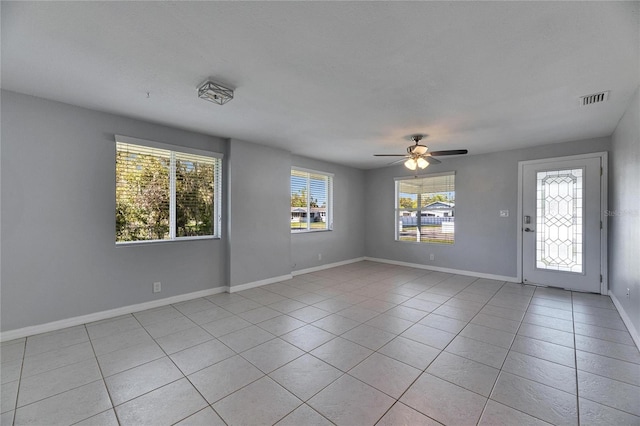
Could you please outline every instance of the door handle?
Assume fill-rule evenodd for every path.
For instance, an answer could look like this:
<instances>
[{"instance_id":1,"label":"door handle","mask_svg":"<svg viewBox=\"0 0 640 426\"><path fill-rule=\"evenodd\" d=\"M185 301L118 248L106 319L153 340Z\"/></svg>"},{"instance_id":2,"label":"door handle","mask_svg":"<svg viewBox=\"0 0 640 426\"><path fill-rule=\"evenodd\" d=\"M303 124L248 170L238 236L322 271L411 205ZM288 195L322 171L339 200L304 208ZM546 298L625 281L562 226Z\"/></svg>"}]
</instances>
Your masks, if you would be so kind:
<instances>
[{"instance_id":1,"label":"door handle","mask_svg":"<svg viewBox=\"0 0 640 426\"><path fill-rule=\"evenodd\" d=\"M535 230L531 229L527 227L527 228L524 229L525 232L535 232Z\"/></svg>"}]
</instances>

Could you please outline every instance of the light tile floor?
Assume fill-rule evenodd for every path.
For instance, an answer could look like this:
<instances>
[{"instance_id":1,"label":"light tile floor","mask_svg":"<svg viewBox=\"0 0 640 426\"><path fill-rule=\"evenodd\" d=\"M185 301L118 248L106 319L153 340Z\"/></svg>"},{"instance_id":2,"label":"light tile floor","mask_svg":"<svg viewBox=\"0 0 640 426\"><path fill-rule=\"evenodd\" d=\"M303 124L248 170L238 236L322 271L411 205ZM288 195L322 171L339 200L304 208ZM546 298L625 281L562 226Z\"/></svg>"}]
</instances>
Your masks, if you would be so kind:
<instances>
[{"instance_id":1,"label":"light tile floor","mask_svg":"<svg viewBox=\"0 0 640 426\"><path fill-rule=\"evenodd\" d=\"M609 297L536 287L369 262L361 262L296 277L292 280L231 294L224 293L5 343L1 345L1 424L84 425L263 425L393 425L446 424L455 425L596 424L609 425L640 424L640 355Z\"/></svg>"}]
</instances>

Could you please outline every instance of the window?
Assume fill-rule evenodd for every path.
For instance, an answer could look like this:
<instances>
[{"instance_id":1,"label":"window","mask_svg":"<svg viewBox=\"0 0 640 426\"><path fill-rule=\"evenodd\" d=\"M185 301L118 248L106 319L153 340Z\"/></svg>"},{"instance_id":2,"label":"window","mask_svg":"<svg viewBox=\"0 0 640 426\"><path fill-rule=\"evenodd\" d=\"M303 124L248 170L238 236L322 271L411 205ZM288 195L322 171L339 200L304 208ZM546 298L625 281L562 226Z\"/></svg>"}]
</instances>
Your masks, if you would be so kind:
<instances>
[{"instance_id":1,"label":"window","mask_svg":"<svg viewBox=\"0 0 640 426\"><path fill-rule=\"evenodd\" d=\"M186 148L182 148L120 136L116 136L116 243L220 237L220 208L222 155Z\"/></svg>"},{"instance_id":2,"label":"window","mask_svg":"<svg viewBox=\"0 0 640 426\"><path fill-rule=\"evenodd\" d=\"M333 175L326 173L296 168L291 169L291 232L303 232L329 230L333 229L332 216L332 191Z\"/></svg>"},{"instance_id":3,"label":"window","mask_svg":"<svg viewBox=\"0 0 640 426\"><path fill-rule=\"evenodd\" d=\"M455 232L455 172L449 172L440 174L434 174L422 177L402 178L396 179L396 199L395 203L396 219L396 240L423 243L430 243L453 244Z\"/></svg>"}]
</instances>

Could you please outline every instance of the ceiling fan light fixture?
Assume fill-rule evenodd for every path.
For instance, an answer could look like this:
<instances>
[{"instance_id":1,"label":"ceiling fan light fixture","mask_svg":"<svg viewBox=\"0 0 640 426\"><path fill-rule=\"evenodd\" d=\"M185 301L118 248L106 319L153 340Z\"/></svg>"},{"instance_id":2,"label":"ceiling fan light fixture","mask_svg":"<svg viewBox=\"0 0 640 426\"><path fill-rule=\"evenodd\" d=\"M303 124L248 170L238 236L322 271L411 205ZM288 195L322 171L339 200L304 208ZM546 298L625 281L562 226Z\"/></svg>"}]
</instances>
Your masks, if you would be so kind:
<instances>
[{"instance_id":1,"label":"ceiling fan light fixture","mask_svg":"<svg viewBox=\"0 0 640 426\"><path fill-rule=\"evenodd\" d=\"M463 155L469 152L465 149L435 151L427 152L429 151L428 147L419 143L425 135L420 135L418 134L411 137L415 144L406 148L406 154L373 154L377 157L405 157L389 164L391 165L399 163L404 160L404 166L408 169L414 171L418 168L423 169L427 168L430 164L439 164L442 162L436 158L437 156L458 155Z\"/></svg>"},{"instance_id":2,"label":"ceiling fan light fixture","mask_svg":"<svg viewBox=\"0 0 640 426\"><path fill-rule=\"evenodd\" d=\"M412 158L411 158L404 162L405 167L413 171L414 170L416 170L417 166L417 161Z\"/></svg>"},{"instance_id":3,"label":"ceiling fan light fixture","mask_svg":"<svg viewBox=\"0 0 640 426\"><path fill-rule=\"evenodd\" d=\"M207 81L198 88L198 97L205 100L221 105L226 103L233 99L234 95L234 91L217 83L211 81Z\"/></svg>"},{"instance_id":4,"label":"ceiling fan light fixture","mask_svg":"<svg viewBox=\"0 0 640 426\"><path fill-rule=\"evenodd\" d=\"M415 145L411 151L413 154L422 155L426 153L428 149L426 146L420 145Z\"/></svg>"}]
</instances>

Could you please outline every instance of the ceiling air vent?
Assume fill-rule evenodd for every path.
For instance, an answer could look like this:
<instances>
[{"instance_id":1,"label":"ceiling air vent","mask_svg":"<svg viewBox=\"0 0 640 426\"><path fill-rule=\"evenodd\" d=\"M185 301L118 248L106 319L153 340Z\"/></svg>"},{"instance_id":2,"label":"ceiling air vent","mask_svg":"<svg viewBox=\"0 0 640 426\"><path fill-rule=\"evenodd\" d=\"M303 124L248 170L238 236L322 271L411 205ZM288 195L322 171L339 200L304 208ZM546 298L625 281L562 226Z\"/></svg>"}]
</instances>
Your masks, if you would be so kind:
<instances>
[{"instance_id":1,"label":"ceiling air vent","mask_svg":"<svg viewBox=\"0 0 640 426\"><path fill-rule=\"evenodd\" d=\"M604 91L598 93L582 96L579 98L580 104L582 107L600 103L604 102L608 99L609 91Z\"/></svg>"}]
</instances>

